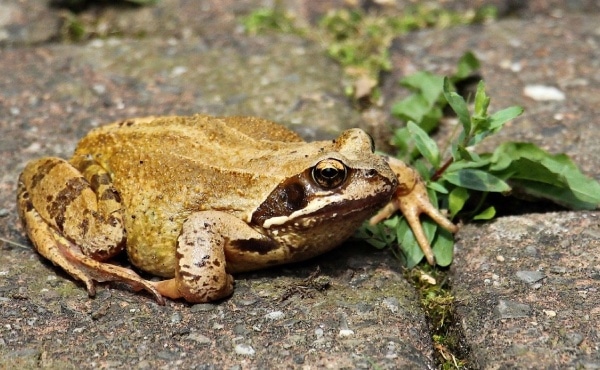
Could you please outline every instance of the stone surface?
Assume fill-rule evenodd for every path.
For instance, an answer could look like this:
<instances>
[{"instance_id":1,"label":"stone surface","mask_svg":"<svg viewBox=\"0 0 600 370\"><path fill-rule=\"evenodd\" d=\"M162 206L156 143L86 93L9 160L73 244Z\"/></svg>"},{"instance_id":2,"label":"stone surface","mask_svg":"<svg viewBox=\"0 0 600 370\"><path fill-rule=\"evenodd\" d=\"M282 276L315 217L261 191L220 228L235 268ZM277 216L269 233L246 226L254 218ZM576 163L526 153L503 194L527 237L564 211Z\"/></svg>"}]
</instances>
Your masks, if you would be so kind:
<instances>
[{"instance_id":1,"label":"stone surface","mask_svg":"<svg viewBox=\"0 0 600 370\"><path fill-rule=\"evenodd\" d=\"M163 307L157 305L146 295L127 291L124 286L100 287L95 299L88 298L84 288L27 248L3 246L0 256L0 308L2 320L0 331L0 368L32 368L36 366L55 368L141 368L217 366L268 367L275 365L290 368L301 365L319 368L330 367L364 368L374 364L384 369L405 368L432 368L432 347L424 317L418 306L418 298L386 253L374 253L372 248L350 245L312 262L237 277L234 297L215 304L192 305L170 301ZM308 288L307 278L319 267L321 276L327 276L331 281L330 287L322 292ZM358 259L362 267L354 268Z\"/></svg>"},{"instance_id":2,"label":"stone surface","mask_svg":"<svg viewBox=\"0 0 600 370\"><path fill-rule=\"evenodd\" d=\"M62 22L60 13L52 10L48 8L48 2L31 0L22 1L0 0L0 47L19 45L30 45L48 42L58 37Z\"/></svg>"},{"instance_id":3,"label":"stone surface","mask_svg":"<svg viewBox=\"0 0 600 370\"><path fill-rule=\"evenodd\" d=\"M466 340L471 346L473 368L594 368L600 365L600 294L598 281L600 270L600 212L566 212L505 217L484 225L468 225L461 230L456 248L456 259L452 267L453 290L458 303L456 313L462 325ZM517 273L526 270L543 271L546 276L538 287L518 278ZM532 244L537 247L537 255L532 257L525 249ZM505 258L501 263L497 258L498 254ZM562 266L558 270L553 266Z\"/></svg>"},{"instance_id":4,"label":"stone surface","mask_svg":"<svg viewBox=\"0 0 600 370\"><path fill-rule=\"evenodd\" d=\"M221 39L227 28L208 37L190 36L183 40L167 37L95 40L79 44L58 44L5 48L0 54L0 168L1 238L24 245L2 243L0 257L0 339L0 367L17 368L49 367L54 368L164 368L206 366L268 367L274 363L287 368L296 366L365 368L374 363L383 368L407 367L422 368L433 367L433 346L416 295L387 254L355 246L311 263L238 277L234 298L212 305L191 305L173 301L164 307L157 306L145 294L134 293L121 286L102 286L93 300L88 297L84 288L50 263L39 258L24 237L15 211L15 190L19 172L28 160L44 155L68 157L79 139L94 126L121 118L154 114L189 114L193 113L258 115L296 127L306 138L333 134L344 128L361 124L340 90L341 69L326 57L320 46L294 36L278 35L250 38L237 34ZM324 292L313 291L304 280L321 265L321 277L329 278L331 287ZM396 302L391 311L389 302Z\"/></svg>"}]
</instances>

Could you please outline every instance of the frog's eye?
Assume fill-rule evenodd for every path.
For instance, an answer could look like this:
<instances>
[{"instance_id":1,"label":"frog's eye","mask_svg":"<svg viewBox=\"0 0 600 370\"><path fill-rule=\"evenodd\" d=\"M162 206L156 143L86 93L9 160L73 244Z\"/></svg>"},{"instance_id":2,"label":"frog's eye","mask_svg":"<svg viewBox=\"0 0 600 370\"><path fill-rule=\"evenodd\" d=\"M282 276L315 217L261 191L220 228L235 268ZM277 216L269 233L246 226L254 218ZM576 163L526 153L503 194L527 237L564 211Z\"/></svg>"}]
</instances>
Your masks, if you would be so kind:
<instances>
[{"instance_id":1,"label":"frog's eye","mask_svg":"<svg viewBox=\"0 0 600 370\"><path fill-rule=\"evenodd\" d=\"M334 188L343 183L347 175L347 169L345 165L338 160L332 159L327 159L321 161L314 166L312 170L312 177L316 184L323 188L328 189Z\"/></svg>"}]
</instances>

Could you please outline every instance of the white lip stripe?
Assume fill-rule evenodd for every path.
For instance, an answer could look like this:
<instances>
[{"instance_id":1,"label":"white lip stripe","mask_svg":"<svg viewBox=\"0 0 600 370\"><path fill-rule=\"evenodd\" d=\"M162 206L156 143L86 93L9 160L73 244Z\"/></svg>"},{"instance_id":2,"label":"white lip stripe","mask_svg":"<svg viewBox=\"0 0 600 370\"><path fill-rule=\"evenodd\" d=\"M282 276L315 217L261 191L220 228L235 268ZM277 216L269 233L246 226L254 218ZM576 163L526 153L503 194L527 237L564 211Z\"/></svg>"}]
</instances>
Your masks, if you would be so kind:
<instances>
[{"instance_id":1,"label":"white lip stripe","mask_svg":"<svg viewBox=\"0 0 600 370\"><path fill-rule=\"evenodd\" d=\"M301 209L294 212L288 216L281 216L275 217L268 219L263 223L263 227L268 229L272 226L277 225L282 225L289 221L302 216L313 213L321 209L329 204L344 200L341 194L338 195L326 197L327 198L317 198L311 202L305 207Z\"/></svg>"},{"instance_id":2,"label":"white lip stripe","mask_svg":"<svg viewBox=\"0 0 600 370\"><path fill-rule=\"evenodd\" d=\"M309 203L305 208L298 210L287 216L279 216L270 218L265 221L262 226L263 228L267 229L273 226L279 226L302 216L313 214L331 204L352 201L353 199L344 198L346 194L337 194L322 198L318 198ZM351 213L354 211L358 211L362 208L352 209L346 213ZM387 191L390 186L386 186L382 188ZM337 216L338 212L334 215Z\"/></svg>"}]
</instances>

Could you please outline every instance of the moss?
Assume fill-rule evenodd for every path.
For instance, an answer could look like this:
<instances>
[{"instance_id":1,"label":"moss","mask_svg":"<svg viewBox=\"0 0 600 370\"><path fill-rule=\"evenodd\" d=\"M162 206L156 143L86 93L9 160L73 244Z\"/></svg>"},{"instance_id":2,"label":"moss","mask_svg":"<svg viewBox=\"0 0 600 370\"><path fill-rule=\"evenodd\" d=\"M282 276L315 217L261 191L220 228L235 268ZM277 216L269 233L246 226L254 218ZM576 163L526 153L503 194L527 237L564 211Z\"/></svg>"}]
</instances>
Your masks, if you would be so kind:
<instances>
[{"instance_id":1,"label":"moss","mask_svg":"<svg viewBox=\"0 0 600 370\"><path fill-rule=\"evenodd\" d=\"M299 34L321 43L331 57L343 66L347 77L345 83L344 92L355 101L357 108L364 108L380 102L379 81L382 73L391 70L392 66L389 49L394 39L409 32L427 28L443 28L467 24L482 23L497 16L494 7L483 7L475 10L459 12L443 8L434 4L418 4L407 8L402 13L394 12L390 14L380 11L368 12L359 7L338 9L328 12L319 22L316 28L300 26L290 13L285 12L279 1L271 8L258 9L242 19L242 23L250 34L274 31Z\"/></svg>"},{"instance_id":2,"label":"moss","mask_svg":"<svg viewBox=\"0 0 600 370\"><path fill-rule=\"evenodd\" d=\"M440 369L470 369L467 360L470 350L464 340L460 325L455 322L454 315L454 305L455 299L451 292L448 284L447 271L433 268L428 265L421 265L424 267L407 270L407 277L414 285L420 296L420 303L426 314L430 325L430 331L434 347L436 360Z\"/></svg>"}]
</instances>

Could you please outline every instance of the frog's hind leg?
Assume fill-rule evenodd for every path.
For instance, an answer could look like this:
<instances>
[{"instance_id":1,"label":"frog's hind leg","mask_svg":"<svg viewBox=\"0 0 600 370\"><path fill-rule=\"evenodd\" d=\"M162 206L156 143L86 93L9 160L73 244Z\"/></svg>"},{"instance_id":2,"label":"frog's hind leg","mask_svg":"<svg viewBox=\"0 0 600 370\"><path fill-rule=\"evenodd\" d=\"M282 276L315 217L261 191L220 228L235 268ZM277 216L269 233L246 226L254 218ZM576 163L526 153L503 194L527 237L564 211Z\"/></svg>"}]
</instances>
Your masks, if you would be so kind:
<instances>
[{"instance_id":1,"label":"frog's hind leg","mask_svg":"<svg viewBox=\"0 0 600 370\"><path fill-rule=\"evenodd\" d=\"M74 278L83 282L90 296L94 296L96 291L94 281L100 282L117 281L125 283L135 290L147 290L159 304L164 305L164 299L153 286L151 282L143 279L130 269L98 261L84 255L76 245L60 235L46 223L32 206L26 191L19 189L19 203L24 211L21 215L30 238L40 254L62 268Z\"/></svg>"},{"instance_id":2,"label":"frog's hind leg","mask_svg":"<svg viewBox=\"0 0 600 370\"><path fill-rule=\"evenodd\" d=\"M122 223L119 197L110 184L107 174L93 165L83 166L83 174L69 163L59 158L44 158L28 164L20 177L18 193L19 213L28 235L39 253L59 266L76 279L83 281L91 297L95 294L94 281L122 281L137 290L144 289L152 293L159 303L164 303L163 299L150 283L128 269L99 261L110 258L121 251L125 243L125 233Z\"/></svg>"},{"instance_id":3,"label":"frog's hind leg","mask_svg":"<svg viewBox=\"0 0 600 370\"><path fill-rule=\"evenodd\" d=\"M25 194L30 205L23 204L19 207L22 213L27 209L34 209L42 217L39 221L49 225L60 234L81 248L84 254L98 260L107 260L123 250L126 240L126 236L122 218L121 203L118 193L113 187L109 176L100 166L89 160L76 163L77 167L63 159L48 157L28 163L19 179L19 200Z\"/></svg>"}]
</instances>

